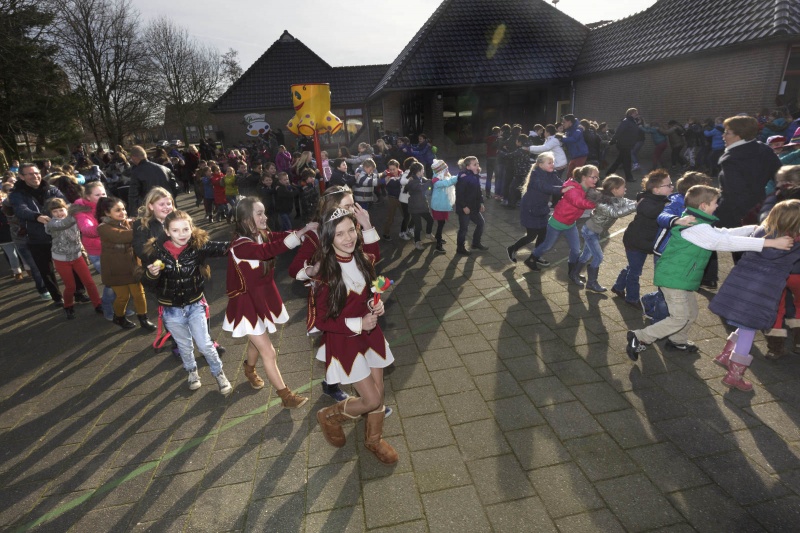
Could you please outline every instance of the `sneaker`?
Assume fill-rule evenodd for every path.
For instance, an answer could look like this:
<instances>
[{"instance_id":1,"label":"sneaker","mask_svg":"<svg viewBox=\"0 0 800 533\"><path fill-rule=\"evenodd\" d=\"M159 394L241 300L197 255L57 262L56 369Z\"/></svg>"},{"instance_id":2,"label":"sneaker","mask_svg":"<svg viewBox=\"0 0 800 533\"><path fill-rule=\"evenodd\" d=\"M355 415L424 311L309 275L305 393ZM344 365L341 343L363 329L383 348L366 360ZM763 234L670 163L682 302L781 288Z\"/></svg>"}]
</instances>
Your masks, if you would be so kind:
<instances>
[{"instance_id":1,"label":"sneaker","mask_svg":"<svg viewBox=\"0 0 800 533\"><path fill-rule=\"evenodd\" d=\"M414 247L415 245L416 250L424 250L424 247L421 241L416 241Z\"/></svg>"},{"instance_id":2,"label":"sneaker","mask_svg":"<svg viewBox=\"0 0 800 533\"><path fill-rule=\"evenodd\" d=\"M702 281L700 285L700 287L708 289L716 290L718 287L718 283L715 281Z\"/></svg>"},{"instance_id":3,"label":"sneaker","mask_svg":"<svg viewBox=\"0 0 800 533\"><path fill-rule=\"evenodd\" d=\"M434 252L437 253L446 253L446 252L442 245L438 245L435 249Z\"/></svg>"},{"instance_id":4,"label":"sneaker","mask_svg":"<svg viewBox=\"0 0 800 533\"><path fill-rule=\"evenodd\" d=\"M426 235L427 239L431 241L437 241L436 237L432 234L430 233Z\"/></svg>"},{"instance_id":5,"label":"sneaker","mask_svg":"<svg viewBox=\"0 0 800 533\"><path fill-rule=\"evenodd\" d=\"M470 255L471 253L471 251L464 248L460 248L456 250L456 253L462 255Z\"/></svg>"},{"instance_id":6,"label":"sneaker","mask_svg":"<svg viewBox=\"0 0 800 533\"><path fill-rule=\"evenodd\" d=\"M391 407L387 406L385 406L385 412L384 410L385 415L384 418L387 418L393 414L393 410Z\"/></svg>"},{"instance_id":7,"label":"sneaker","mask_svg":"<svg viewBox=\"0 0 800 533\"><path fill-rule=\"evenodd\" d=\"M610 290L614 295L620 298L625 299L625 294L624 290L620 290L615 288L616 287L612 287Z\"/></svg>"},{"instance_id":8,"label":"sneaker","mask_svg":"<svg viewBox=\"0 0 800 533\"><path fill-rule=\"evenodd\" d=\"M483 251L489 250L489 248L479 243L477 244L473 244L471 247L471 249L475 249Z\"/></svg>"},{"instance_id":9,"label":"sneaker","mask_svg":"<svg viewBox=\"0 0 800 533\"><path fill-rule=\"evenodd\" d=\"M75 319L75 314L74 307L65 307L66 319L71 320Z\"/></svg>"},{"instance_id":10,"label":"sneaker","mask_svg":"<svg viewBox=\"0 0 800 533\"><path fill-rule=\"evenodd\" d=\"M125 315L128 316L134 316L136 313L135 309L127 309Z\"/></svg>"},{"instance_id":11,"label":"sneaker","mask_svg":"<svg viewBox=\"0 0 800 533\"><path fill-rule=\"evenodd\" d=\"M224 396L229 395L232 391L232 387L229 381L222 370L215 378L217 382L220 392Z\"/></svg>"},{"instance_id":12,"label":"sneaker","mask_svg":"<svg viewBox=\"0 0 800 533\"><path fill-rule=\"evenodd\" d=\"M507 256L512 263L516 263L517 261L516 256L516 252L513 248L509 246L506 250L507 250Z\"/></svg>"},{"instance_id":13,"label":"sneaker","mask_svg":"<svg viewBox=\"0 0 800 533\"><path fill-rule=\"evenodd\" d=\"M410 236L405 232L401 232L399 235L400 239L405 240L403 241L408 241L410 240Z\"/></svg>"},{"instance_id":14,"label":"sneaker","mask_svg":"<svg viewBox=\"0 0 800 533\"><path fill-rule=\"evenodd\" d=\"M680 343L682 344L675 343L668 339L665 346L668 350L675 351L680 351L686 353L695 353L699 351L698 346L688 340L687 343Z\"/></svg>"},{"instance_id":15,"label":"sneaker","mask_svg":"<svg viewBox=\"0 0 800 533\"><path fill-rule=\"evenodd\" d=\"M537 258L536 263L537 265L545 267L549 267L550 266L550 262L542 258Z\"/></svg>"},{"instance_id":16,"label":"sneaker","mask_svg":"<svg viewBox=\"0 0 800 533\"><path fill-rule=\"evenodd\" d=\"M213 344L214 347L217 351L219 357L226 353L226 349L222 346L216 341L214 341Z\"/></svg>"},{"instance_id":17,"label":"sneaker","mask_svg":"<svg viewBox=\"0 0 800 533\"><path fill-rule=\"evenodd\" d=\"M646 349L646 345L640 342L633 331L628 331L627 336L627 340L626 351L629 358L633 361L638 361L640 353Z\"/></svg>"},{"instance_id":18,"label":"sneaker","mask_svg":"<svg viewBox=\"0 0 800 533\"><path fill-rule=\"evenodd\" d=\"M75 292L74 297L75 302L80 303L87 303L91 302L91 299L84 293L76 293Z\"/></svg>"},{"instance_id":19,"label":"sneaker","mask_svg":"<svg viewBox=\"0 0 800 533\"><path fill-rule=\"evenodd\" d=\"M390 235L386 234L381 238L386 241L391 241L392 239Z\"/></svg>"},{"instance_id":20,"label":"sneaker","mask_svg":"<svg viewBox=\"0 0 800 533\"><path fill-rule=\"evenodd\" d=\"M189 372L188 381L189 389L193 391L199 389L201 386L201 384L198 372L196 368L195 370Z\"/></svg>"},{"instance_id":21,"label":"sneaker","mask_svg":"<svg viewBox=\"0 0 800 533\"><path fill-rule=\"evenodd\" d=\"M330 397L337 402L343 401L350 397L349 395L343 391L341 389L337 383L332 385L328 384L323 389L323 393Z\"/></svg>"},{"instance_id":22,"label":"sneaker","mask_svg":"<svg viewBox=\"0 0 800 533\"><path fill-rule=\"evenodd\" d=\"M40 299L44 301L47 301L52 300L52 297L49 292L45 291L45 292L39 294Z\"/></svg>"},{"instance_id":23,"label":"sneaker","mask_svg":"<svg viewBox=\"0 0 800 533\"><path fill-rule=\"evenodd\" d=\"M179 347L175 346L171 348L171 353L178 361L182 361L182 358L180 352Z\"/></svg>"}]
</instances>

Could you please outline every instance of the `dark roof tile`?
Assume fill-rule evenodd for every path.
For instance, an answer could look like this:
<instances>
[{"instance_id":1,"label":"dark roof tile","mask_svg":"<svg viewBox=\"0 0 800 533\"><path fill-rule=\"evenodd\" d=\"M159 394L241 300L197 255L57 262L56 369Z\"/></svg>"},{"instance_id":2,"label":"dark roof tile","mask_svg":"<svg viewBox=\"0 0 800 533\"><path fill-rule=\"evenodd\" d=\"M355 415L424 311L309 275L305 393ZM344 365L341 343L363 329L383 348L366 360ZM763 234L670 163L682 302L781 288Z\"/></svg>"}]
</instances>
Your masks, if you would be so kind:
<instances>
[{"instance_id":1,"label":"dark roof tile","mask_svg":"<svg viewBox=\"0 0 800 533\"><path fill-rule=\"evenodd\" d=\"M592 29L572 73L578 76L632 66L652 61L676 57L692 53L778 36L800 34L800 2L793 0L660 0L646 10L627 18Z\"/></svg>"}]
</instances>

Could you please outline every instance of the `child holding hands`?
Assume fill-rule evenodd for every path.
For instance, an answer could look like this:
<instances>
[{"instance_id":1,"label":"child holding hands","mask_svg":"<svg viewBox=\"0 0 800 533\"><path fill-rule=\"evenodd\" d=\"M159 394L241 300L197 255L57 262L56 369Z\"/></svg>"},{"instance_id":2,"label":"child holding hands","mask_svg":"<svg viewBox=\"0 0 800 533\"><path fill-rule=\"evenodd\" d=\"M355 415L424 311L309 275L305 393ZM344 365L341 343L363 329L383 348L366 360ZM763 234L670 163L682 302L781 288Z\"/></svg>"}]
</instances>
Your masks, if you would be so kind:
<instances>
[{"instance_id":1,"label":"child holding hands","mask_svg":"<svg viewBox=\"0 0 800 533\"><path fill-rule=\"evenodd\" d=\"M208 363L217 382L221 394L226 397L232 390L232 386L224 374L218 352L210 335L208 324L209 308L204 295L204 280L210 276L210 269L205 263L206 257L220 257L226 254L229 243L209 241L207 232L195 227L189 213L174 209L164 220L164 233L150 239L145 246L146 256L154 261L148 265L145 277L146 282L155 286L161 319L177 344L184 368L188 373L188 388L193 391L202 387L194 355L193 341Z\"/></svg>"}]
</instances>

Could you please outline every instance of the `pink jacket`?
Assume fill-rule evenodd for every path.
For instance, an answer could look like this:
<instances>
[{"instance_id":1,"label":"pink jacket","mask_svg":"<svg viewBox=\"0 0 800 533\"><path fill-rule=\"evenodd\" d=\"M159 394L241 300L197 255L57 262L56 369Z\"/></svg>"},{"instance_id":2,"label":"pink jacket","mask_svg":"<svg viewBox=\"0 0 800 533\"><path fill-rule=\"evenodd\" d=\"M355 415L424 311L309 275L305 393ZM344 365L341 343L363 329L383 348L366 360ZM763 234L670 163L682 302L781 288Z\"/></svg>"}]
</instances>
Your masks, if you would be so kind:
<instances>
[{"instance_id":1,"label":"pink jacket","mask_svg":"<svg viewBox=\"0 0 800 533\"><path fill-rule=\"evenodd\" d=\"M291 168L292 160L292 155L288 150L283 152L276 154L275 160L276 168L278 172L285 172L289 173Z\"/></svg>"},{"instance_id":2,"label":"pink jacket","mask_svg":"<svg viewBox=\"0 0 800 533\"><path fill-rule=\"evenodd\" d=\"M97 232L97 228L99 224L95 217L96 204L82 198L79 198L74 202L72 210L81 234L81 240L88 255L96 256L100 256L102 250L100 238Z\"/></svg>"},{"instance_id":3,"label":"pink jacket","mask_svg":"<svg viewBox=\"0 0 800 533\"><path fill-rule=\"evenodd\" d=\"M586 194L581 185L574 180L570 179L564 183L564 187L572 186L573 188L563 195L562 199L558 203L555 208L553 214L553 218L562 224L571 225L577 222L583 214L585 210L595 208L596 204L586 199Z\"/></svg>"}]
</instances>

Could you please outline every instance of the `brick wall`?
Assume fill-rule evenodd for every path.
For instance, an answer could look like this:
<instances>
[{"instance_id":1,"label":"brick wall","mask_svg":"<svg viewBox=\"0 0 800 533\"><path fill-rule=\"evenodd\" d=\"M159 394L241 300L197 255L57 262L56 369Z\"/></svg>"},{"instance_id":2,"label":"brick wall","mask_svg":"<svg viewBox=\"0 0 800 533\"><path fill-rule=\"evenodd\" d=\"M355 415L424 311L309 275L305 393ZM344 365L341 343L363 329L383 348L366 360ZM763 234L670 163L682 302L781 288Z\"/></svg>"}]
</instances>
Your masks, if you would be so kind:
<instances>
[{"instance_id":1,"label":"brick wall","mask_svg":"<svg viewBox=\"0 0 800 533\"><path fill-rule=\"evenodd\" d=\"M385 131L398 132L402 132L402 127L401 106L403 101L406 97L406 93L402 91L388 92L382 96L383 113L384 127Z\"/></svg>"},{"instance_id":2,"label":"brick wall","mask_svg":"<svg viewBox=\"0 0 800 533\"><path fill-rule=\"evenodd\" d=\"M773 107L782 77L788 45L779 43L740 48L671 61L667 61L654 65L595 75L577 80L575 115L608 122L610 127L615 129L628 107L636 107L644 119L665 122L670 119L684 121L691 116L702 120L709 117L723 116L727 117L743 112L753 114L763 107Z\"/></svg>"}]
</instances>

